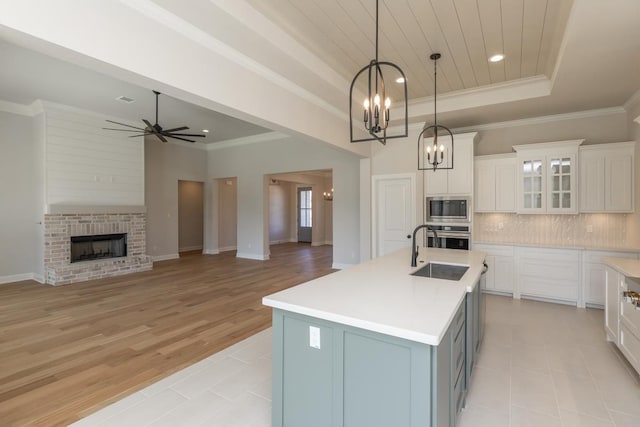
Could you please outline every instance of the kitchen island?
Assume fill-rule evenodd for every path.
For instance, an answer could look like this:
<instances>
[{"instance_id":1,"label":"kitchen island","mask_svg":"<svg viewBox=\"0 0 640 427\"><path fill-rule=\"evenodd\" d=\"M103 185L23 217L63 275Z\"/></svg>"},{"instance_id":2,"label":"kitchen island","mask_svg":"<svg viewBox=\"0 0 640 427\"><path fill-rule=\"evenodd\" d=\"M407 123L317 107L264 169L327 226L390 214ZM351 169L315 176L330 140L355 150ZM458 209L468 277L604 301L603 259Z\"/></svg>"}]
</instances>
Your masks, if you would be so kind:
<instances>
[{"instance_id":1,"label":"kitchen island","mask_svg":"<svg viewBox=\"0 0 640 427\"><path fill-rule=\"evenodd\" d=\"M442 426L453 425L462 406L480 336L479 281L483 270L484 252L420 248L417 267L410 267L411 254L408 248L265 297L263 303L273 308L273 426L340 426ZM458 281L414 276L410 274L430 262L470 266Z\"/></svg>"}]
</instances>

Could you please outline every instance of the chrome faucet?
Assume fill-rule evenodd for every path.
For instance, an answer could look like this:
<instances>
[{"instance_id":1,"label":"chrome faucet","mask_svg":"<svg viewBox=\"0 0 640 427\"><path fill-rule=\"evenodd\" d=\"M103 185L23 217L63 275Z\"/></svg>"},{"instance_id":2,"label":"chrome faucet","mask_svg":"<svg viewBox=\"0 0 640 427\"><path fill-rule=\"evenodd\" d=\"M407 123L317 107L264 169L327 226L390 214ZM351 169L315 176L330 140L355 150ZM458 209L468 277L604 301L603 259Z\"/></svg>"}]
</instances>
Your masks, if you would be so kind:
<instances>
[{"instance_id":1,"label":"chrome faucet","mask_svg":"<svg viewBox=\"0 0 640 427\"><path fill-rule=\"evenodd\" d=\"M423 228L426 228L434 234L434 247L439 247L438 240L438 236L436 231L430 226L426 224L421 224L416 227L413 232L412 237L412 250L411 267L417 267L418 247L415 242L417 230L418 231ZM411 236L406 236L409 237Z\"/></svg>"}]
</instances>

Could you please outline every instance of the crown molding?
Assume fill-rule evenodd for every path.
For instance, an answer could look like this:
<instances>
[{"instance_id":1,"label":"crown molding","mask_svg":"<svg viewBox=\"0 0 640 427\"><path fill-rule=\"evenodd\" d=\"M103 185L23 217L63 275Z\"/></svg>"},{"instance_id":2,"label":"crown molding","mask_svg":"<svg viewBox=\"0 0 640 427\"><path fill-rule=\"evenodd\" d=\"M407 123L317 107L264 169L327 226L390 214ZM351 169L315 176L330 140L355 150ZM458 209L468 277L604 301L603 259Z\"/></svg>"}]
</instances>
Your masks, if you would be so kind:
<instances>
[{"instance_id":1,"label":"crown molding","mask_svg":"<svg viewBox=\"0 0 640 427\"><path fill-rule=\"evenodd\" d=\"M639 103L640 103L640 90L638 90L628 98L626 102L623 105L624 109L628 111L629 110L634 107Z\"/></svg>"},{"instance_id":2,"label":"crown molding","mask_svg":"<svg viewBox=\"0 0 640 427\"><path fill-rule=\"evenodd\" d=\"M444 112L455 111L529 99L550 95L552 83L546 76L541 75L514 81L510 81L447 93L438 96L438 112ZM416 118L432 115L434 107L434 97L414 99L409 104L409 117Z\"/></svg>"},{"instance_id":3,"label":"crown molding","mask_svg":"<svg viewBox=\"0 0 640 427\"><path fill-rule=\"evenodd\" d=\"M0 100L0 111L29 117L33 117L43 112L42 107L40 100L37 100L32 103L28 105L17 103L9 102L11 101Z\"/></svg>"},{"instance_id":4,"label":"crown molding","mask_svg":"<svg viewBox=\"0 0 640 427\"><path fill-rule=\"evenodd\" d=\"M626 113L624 107L610 107L599 109L589 110L567 113L535 117L531 118L514 120L462 127L452 129L452 132L459 133L507 128L514 127L547 123L585 118L598 117Z\"/></svg>"},{"instance_id":5,"label":"crown molding","mask_svg":"<svg viewBox=\"0 0 640 427\"><path fill-rule=\"evenodd\" d=\"M176 32L198 44L232 61L266 79L280 87L317 106L344 121L348 121L348 115L341 109L337 108L301 86L294 83L283 76L219 40L210 34L200 29L186 20L163 8L150 0L131 0L124 3L129 7L164 26ZM219 2L215 4L227 11L229 7L222 7Z\"/></svg>"},{"instance_id":6,"label":"crown molding","mask_svg":"<svg viewBox=\"0 0 640 427\"><path fill-rule=\"evenodd\" d=\"M272 131L274 132L269 132L245 137L228 140L207 144L204 148L209 151L226 148L229 148L277 140L288 138L291 136L280 132Z\"/></svg>"}]
</instances>

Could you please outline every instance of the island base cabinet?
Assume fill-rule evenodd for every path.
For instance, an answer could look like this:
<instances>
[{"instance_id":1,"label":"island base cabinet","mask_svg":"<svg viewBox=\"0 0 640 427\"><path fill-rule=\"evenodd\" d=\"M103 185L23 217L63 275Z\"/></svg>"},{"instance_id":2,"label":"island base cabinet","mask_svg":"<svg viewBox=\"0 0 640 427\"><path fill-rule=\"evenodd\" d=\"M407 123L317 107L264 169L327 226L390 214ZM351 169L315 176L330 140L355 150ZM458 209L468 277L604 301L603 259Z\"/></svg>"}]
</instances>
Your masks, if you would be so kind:
<instances>
[{"instance_id":1,"label":"island base cabinet","mask_svg":"<svg viewBox=\"0 0 640 427\"><path fill-rule=\"evenodd\" d=\"M433 427L454 426L461 400L459 395L453 395L459 383L460 360L464 360L464 346L456 342L457 332L464 329L464 303L460 308L439 346L432 346L319 319L277 309L273 309L272 390L272 426L336 427L381 426ZM310 328L318 328L320 339L311 346Z\"/></svg>"}]
</instances>

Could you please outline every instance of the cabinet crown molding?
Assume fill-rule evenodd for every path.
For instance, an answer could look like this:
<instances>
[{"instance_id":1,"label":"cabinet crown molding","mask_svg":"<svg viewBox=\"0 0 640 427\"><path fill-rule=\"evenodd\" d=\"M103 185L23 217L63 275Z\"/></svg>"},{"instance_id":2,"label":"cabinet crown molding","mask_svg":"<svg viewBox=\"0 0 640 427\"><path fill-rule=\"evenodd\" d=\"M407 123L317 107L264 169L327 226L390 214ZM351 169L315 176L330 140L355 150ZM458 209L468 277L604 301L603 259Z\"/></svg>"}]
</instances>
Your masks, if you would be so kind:
<instances>
[{"instance_id":1,"label":"cabinet crown molding","mask_svg":"<svg viewBox=\"0 0 640 427\"><path fill-rule=\"evenodd\" d=\"M515 145L512 147L516 152L530 150L543 149L547 150L549 149L577 147L583 143L586 139L577 139L575 140L557 141L553 142L537 143L519 145Z\"/></svg>"}]
</instances>

